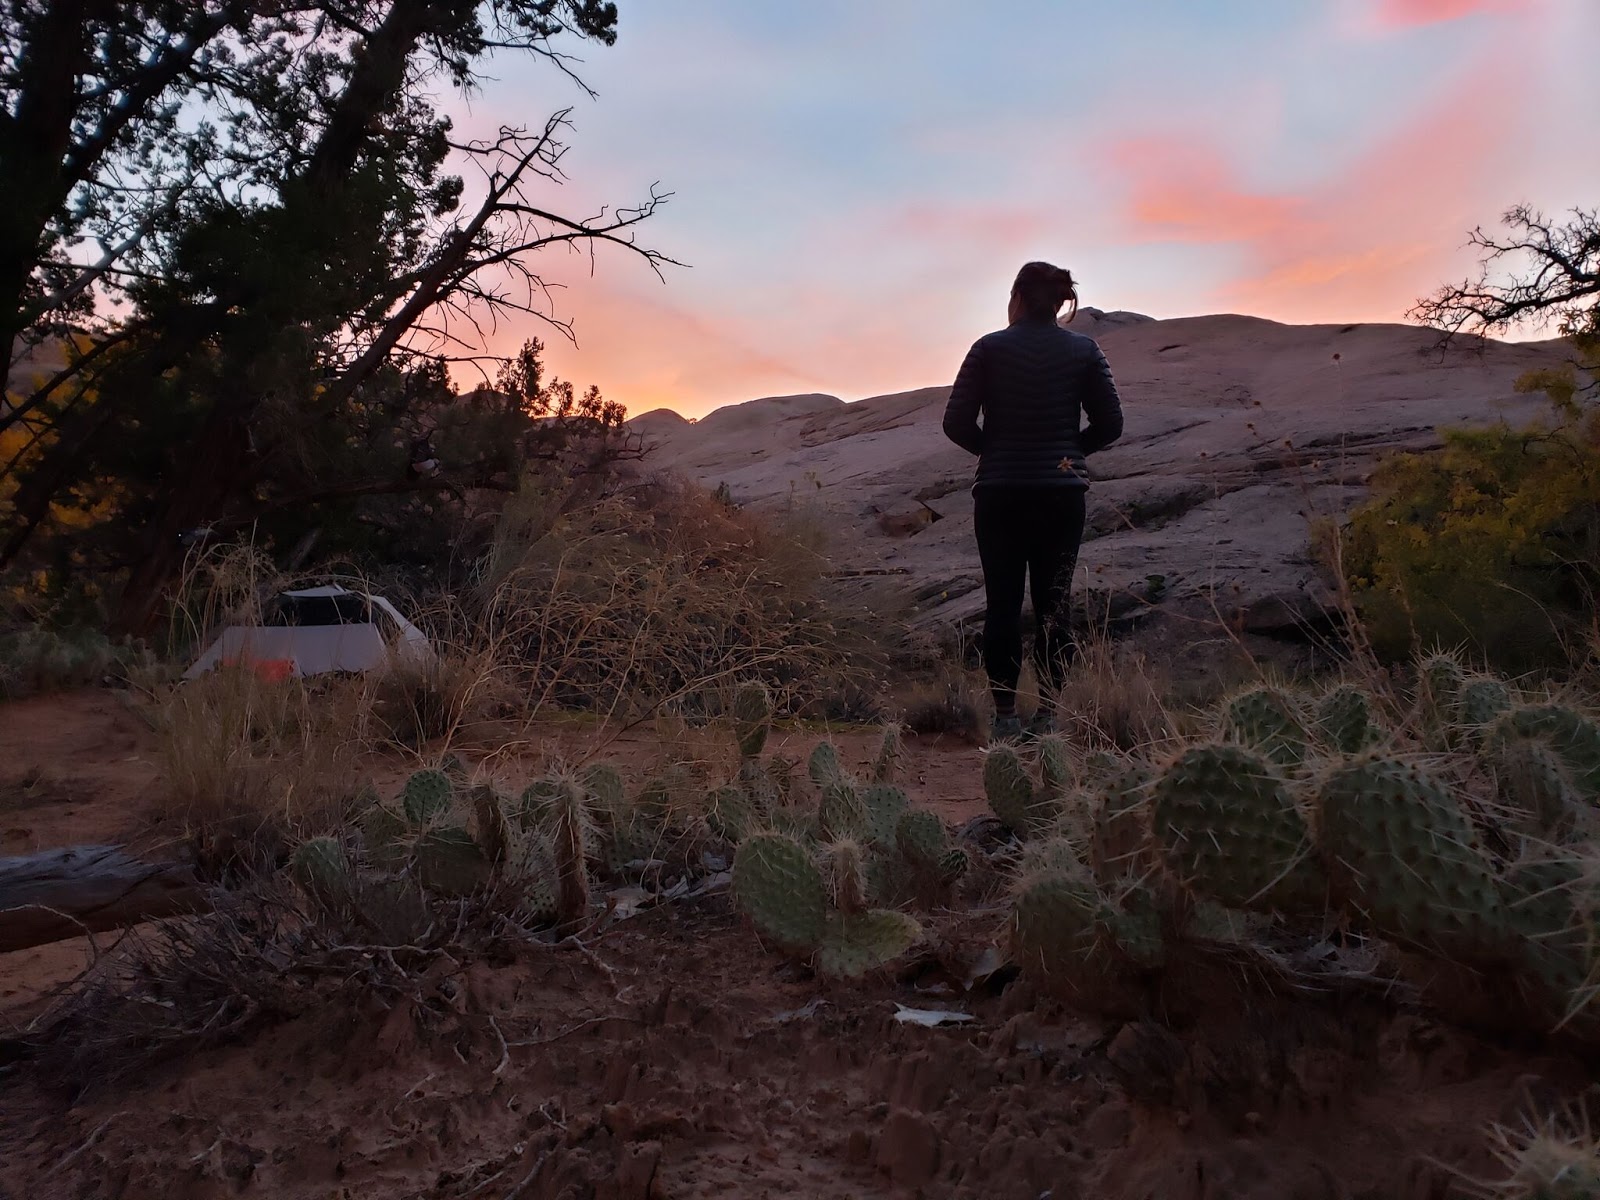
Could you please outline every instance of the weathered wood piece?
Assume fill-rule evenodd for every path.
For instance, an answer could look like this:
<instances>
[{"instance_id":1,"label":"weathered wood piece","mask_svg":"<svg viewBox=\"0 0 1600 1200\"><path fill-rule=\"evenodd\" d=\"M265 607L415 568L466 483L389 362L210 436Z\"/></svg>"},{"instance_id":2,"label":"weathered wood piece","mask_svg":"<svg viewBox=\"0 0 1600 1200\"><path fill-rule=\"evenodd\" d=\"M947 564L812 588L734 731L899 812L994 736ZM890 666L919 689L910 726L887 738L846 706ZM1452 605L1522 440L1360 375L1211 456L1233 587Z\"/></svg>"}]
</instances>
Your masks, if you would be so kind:
<instances>
[{"instance_id":1,"label":"weathered wood piece","mask_svg":"<svg viewBox=\"0 0 1600 1200\"><path fill-rule=\"evenodd\" d=\"M128 927L145 921L202 911L210 906L207 893L188 866L174 862L150 863L137 860L115 845L68 847L15 858L0 858L0 953L103 931Z\"/></svg>"}]
</instances>

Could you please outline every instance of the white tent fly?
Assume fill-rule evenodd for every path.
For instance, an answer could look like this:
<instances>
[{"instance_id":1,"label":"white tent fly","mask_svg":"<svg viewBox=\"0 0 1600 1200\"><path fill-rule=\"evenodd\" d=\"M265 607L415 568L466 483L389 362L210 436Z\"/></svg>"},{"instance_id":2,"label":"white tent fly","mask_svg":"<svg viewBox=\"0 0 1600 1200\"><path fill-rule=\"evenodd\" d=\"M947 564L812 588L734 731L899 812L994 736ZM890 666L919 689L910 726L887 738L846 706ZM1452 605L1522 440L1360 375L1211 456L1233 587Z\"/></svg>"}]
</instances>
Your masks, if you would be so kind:
<instances>
[{"instance_id":1,"label":"white tent fly","mask_svg":"<svg viewBox=\"0 0 1600 1200\"><path fill-rule=\"evenodd\" d=\"M262 626L226 626L183 677L190 680L223 664L276 664L290 676L308 676L339 672L366 672L400 662L423 663L433 660L434 651L426 635L403 616L387 598L333 585L281 592Z\"/></svg>"}]
</instances>

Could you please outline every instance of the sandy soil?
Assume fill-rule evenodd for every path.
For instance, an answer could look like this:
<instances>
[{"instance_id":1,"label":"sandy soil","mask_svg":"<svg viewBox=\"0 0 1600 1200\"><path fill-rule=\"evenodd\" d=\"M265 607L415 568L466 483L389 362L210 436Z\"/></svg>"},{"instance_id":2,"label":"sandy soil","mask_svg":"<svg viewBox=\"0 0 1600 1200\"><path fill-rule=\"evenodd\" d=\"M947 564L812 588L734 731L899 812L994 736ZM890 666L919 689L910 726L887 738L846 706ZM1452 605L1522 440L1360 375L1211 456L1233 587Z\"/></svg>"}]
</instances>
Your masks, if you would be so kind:
<instances>
[{"instance_id":1,"label":"sandy soil","mask_svg":"<svg viewBox=\"0 0 1600 1200\"><path fill-rule=\"evenodd\" d=\"M153 1069L133 1084L93 1087L77 1097L44 1088L25 1062L0 1073L0 1200L25 1197L522 1198L976 1197L1133 1200L1438 1197L1463 1194L1458 1174L1494 1176L1484 1127L1578 1094L1593 1073L1574 1058L1479 1039L1375 996L1324 996L1270 1004L1223 985L1209 1003L1167 1024L1106 1022L1064 1010L1006 971L971 984L974 963L1002 937L1003 907L988 904L928 915L937 948L893 975L841 986L764 951L721 893L650 907L599 932L585 951L536 944L490 961L444 962L417 1001L383 1009L357 994ZM159 781L141 728L106 695L86 694L0 708L0 783L37 769L61 791L6 809L5 821L43 846L131 832ZM908 746L917 796L955 822L977 809L978 755L969 747L916 739ZM83 958L83 947L66 942L0 960L0 1026L25 1016ZM970 1021L937 1029L896 1022L897 1005L962 1012ZM620 741L614 756L638 762L655 749L644 735ZM777 748L799 754L817 734L789 731ZM869 735L845 737L846 757L865 758ZM546 753L582 732L555 730L541 744Z\"/></svg>"}]
</instances>

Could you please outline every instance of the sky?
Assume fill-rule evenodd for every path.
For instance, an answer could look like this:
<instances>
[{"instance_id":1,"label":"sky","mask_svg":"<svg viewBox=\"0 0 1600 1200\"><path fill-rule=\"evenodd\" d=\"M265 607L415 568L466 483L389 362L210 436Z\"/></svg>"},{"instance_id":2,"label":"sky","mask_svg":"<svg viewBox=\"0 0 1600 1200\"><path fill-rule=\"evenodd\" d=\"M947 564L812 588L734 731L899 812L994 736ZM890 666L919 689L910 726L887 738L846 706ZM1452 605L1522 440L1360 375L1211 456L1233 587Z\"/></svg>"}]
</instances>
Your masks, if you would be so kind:
<instances>
[{"instance_id":1,"label":"sky","mask_svg":"<svg viewBox=\"0 0 1600 1200\"><path fill-rule=\"evenodd\" d=\"M537 263L577 344L531 318L493 331L497 351L538 335L554 372L639 412L667 406L689 417L760 396L822 391L848 400L949 382L972 340L1001 325L1015 269L1035 257L1072 269L1084 305L1171 317L1235 311L1294 323L1399 321L1419 297L1476 271L1467 233L1521 202L1552 213L1600 204L1593 55L1600 42L1600 0L828 0L621 0L617 45L572 47L593 100L548 66L498 59L481 89L455 107L462 131L542 124L549 112L572 107L566 182L539 197L569 215L638 203L655 183L672 198L637 231L640 241L682 263L657 278L637 255L604 246L592 256L555 251Z\"/></svg>"}]
</instances>

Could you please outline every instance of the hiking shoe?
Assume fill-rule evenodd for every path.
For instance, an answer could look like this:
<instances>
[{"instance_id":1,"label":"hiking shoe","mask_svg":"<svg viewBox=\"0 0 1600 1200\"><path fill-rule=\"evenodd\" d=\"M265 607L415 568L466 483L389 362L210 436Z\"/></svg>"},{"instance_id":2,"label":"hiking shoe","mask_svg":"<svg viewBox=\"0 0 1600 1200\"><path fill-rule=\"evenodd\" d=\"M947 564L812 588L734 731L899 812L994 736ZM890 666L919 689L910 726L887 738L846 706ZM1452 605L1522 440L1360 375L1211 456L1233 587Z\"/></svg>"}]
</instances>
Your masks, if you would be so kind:
<instances>
[{"instance_id":1,"label":"hiking shoe","mask_svg":"<svg viewBox=\"0 0 1600 1200\"><path fill-rule=\"evenodd\" d=\"M990 743L996 743L1006 741L1020 740L1023 733L1022 723L1019 717L1014 715L995 718L991 726Z\"/></svg>"}]
</instances>

